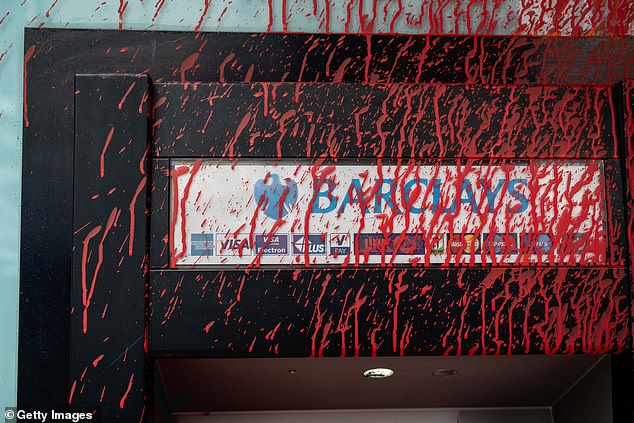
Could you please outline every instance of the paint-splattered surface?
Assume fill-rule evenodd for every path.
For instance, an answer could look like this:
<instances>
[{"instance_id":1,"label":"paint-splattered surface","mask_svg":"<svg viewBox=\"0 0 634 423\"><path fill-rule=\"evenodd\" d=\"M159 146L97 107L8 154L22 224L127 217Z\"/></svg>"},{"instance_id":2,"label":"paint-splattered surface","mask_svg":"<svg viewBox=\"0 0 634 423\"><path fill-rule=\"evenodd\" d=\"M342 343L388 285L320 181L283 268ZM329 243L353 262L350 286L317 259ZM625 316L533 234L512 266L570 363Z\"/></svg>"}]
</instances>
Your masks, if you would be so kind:
<instances>
[{"instance_id":1,"label":"paint-splattered surface","mask_svg":"<svg viewBox=\"0 0 634 423\"><path fill-rule=\"evenodd\" d=\"M20 161L22 114L22 68L24 51L32 57L36 49L23 49L21 27L93 27L135 29L167 29L236 31L300 31L304 32L345 31L356 32L361 31L413 33L454 33L604 36L609 37L633 34L633 3L625 1L610 1L598 6L573 0L552 2L547 8L539 1L438 2L427 2L414 6L405 1L363 1L359 0L302 2L278 0L251 2L224 1L214 2L203 0L196 2L153 0L111 0L99 1L51 0L42 2L21 0L3 3L0 12L0 71L3 97L0 109L0 123L5 136L1 144L0 164L5 183L2 187L3 220L0 225L5 240L0 247L2 257L2 280L9 281L0 286L0 303L5 324L0 328L3 340L1 354L3 362L0 378L0 404L11 405L15 403L16 342L18 281L18 257ZM458 69L457 74L469 81L503 78L501 82L563 82L588 77L590 82L615 81L631 73L631 64L610 66L614 60L632 57L631 48L617 40L578 41L559 49L534 49L519 42L520 49L510 51L521 52L522 48L533 55L485 55L483 46L490 40L486 37L469 43L476 48L468 57L445 70ZM227 78L243 80L249 71L234 59L227 61ZM182 58L183 65L172 70L186 77L191 72L202 73L193 57L188 63ZM519 57L526 66L516 75L501 71L512 57ZM384 72L403 79L400 63L383 62ZM537 80L530 69L539 63L550 64L550 70ZM112 52L134 62L134 52L120 46ZM410 56L404 54L401 59L427 63L430 56ZM413 79L420 70L409 67ZM483 71L482 63L496 72ZM332 76L342 75L333 70ZM336 69L343 69L338 62ZM442 52L444 44L438 46Z\"/></svg>"}]
</instances>

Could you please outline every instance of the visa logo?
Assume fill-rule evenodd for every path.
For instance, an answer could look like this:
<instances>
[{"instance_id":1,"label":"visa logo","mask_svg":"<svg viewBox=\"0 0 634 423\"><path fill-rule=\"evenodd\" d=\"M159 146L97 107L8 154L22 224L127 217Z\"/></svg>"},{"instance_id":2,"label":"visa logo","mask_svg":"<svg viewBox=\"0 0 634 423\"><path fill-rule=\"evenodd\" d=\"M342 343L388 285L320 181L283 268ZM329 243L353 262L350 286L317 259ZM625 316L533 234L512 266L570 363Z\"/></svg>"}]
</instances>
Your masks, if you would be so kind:
<instances>
[{"instance_id":1,"label":"visa logo","mask_svg":"<svg viewBox=\"0 0 634 423\"><path fill-rule=\"evenodd\" d=\"M260 253L264 255L286 255L289 253L288 246L288 234L270 236L263 234L255 234L255 241L256 253Z\"/></svg>"},{"instance_id":2,"label":"visa logo","mask_svg":"<svg viewBox=\"0 0 634 423\"><path fill-rule=\"evenodd\" d=\"M220 256L252 256L252 247L249 242L249 234L239 234L234 237L230 235L218 233L217 236L217 254Z\"/></svg>"}]
</instances>

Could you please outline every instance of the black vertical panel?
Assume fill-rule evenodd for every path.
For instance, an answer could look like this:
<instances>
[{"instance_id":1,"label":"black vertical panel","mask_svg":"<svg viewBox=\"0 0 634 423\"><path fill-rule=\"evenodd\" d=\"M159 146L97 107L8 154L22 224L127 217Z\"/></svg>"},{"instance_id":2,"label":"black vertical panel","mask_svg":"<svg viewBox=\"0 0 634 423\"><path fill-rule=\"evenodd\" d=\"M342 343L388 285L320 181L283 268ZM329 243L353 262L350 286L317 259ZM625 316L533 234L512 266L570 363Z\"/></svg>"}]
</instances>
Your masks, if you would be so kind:
<instances>
[{"instance_id":1,"label":"black vertical panel","mask_svg":"<svg viewBox=\"0 0 634 423\"><path fill-rule=\"evenodd\" d=\"M169 256L170 252L169 247L169 194L170 182L169 178L170 166L170 159L152 159L151 182L151 223L150 266L153 268L167 268L169 265Z\"/></svg>"},{"instance_id":2,"label":"black vertical panel","mask_svg":"<svg viewBox=\"0 0 634 423\"><path fill-rule=\"evenodd\" d=\"M71 344L69 401L71 405L101 408L102 421L138 422L145 411L144 404L146 378L145 339L145 299L147 275L148 221L148 191L146 187L148 179L148 80L146 76L85 75L76 77L74 180L74 242L71 295Z\"/></svg>"},{"instance_id":3,"label":"black vertical panel","mask_svg":"<svg viewBox=\"0 0 634 423\"><path fill-rule=\"evenodd\" d=\"M612 395L612 411L614 423L627 422L634 423L634 372L632 351L629 351L621 354L610 355L611 367Z\"/></svg>"}]
</instances>

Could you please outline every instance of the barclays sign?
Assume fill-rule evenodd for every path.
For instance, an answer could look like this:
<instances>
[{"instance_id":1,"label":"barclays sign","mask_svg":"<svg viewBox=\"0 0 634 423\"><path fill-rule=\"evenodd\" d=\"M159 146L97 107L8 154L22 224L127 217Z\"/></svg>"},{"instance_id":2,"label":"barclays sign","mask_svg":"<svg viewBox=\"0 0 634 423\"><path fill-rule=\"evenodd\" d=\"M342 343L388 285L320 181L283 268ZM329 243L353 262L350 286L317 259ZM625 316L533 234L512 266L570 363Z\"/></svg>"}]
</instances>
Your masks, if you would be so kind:
<instances>
[{"instance_id":1,"label":"barclays sign","mask_svg":"<svg viewBox=\"0 0 634 423\"><path fill-rule=\"evenodd\" d=\"M172 255L178 257L176 265L188 266L202 264L227 265L363 264L376 265L407 264L488 264L575 263L585 260L605 261L606 247L603 169L599 161L569 162L539 161L530 165L502 164L476 165L423 164L413 160L387 163L347 164L276 164L183 160L174 162L172 204Z\"/></svg>"}]
</instances>

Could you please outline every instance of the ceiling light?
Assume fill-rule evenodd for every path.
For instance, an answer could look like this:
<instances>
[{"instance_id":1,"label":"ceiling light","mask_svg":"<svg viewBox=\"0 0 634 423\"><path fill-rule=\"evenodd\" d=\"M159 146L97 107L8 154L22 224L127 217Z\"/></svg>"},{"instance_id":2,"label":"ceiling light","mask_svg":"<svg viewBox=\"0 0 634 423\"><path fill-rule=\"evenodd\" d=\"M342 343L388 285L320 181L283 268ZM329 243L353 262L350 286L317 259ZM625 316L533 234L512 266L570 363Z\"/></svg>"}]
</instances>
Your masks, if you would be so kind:
<instances>
[{"instance_id":1,"label":"ceiling light","mask_svg":"<svg viewBox=\"0 0 634 423\"><path fill-rule=\"evenodd\" d=\"M432 375L436 377L449 377L453 376L457 374L457 371L453 369L438 369L434 371L433 370Z\"/></svg>"},{"instance_id":2,"label":"ceiling light","mask_svg":"<svg viewBox=\"0 0 634 423\"><path fill-rule=\"evenodd\" d=\"M372 368L374 369L369 369L363 372L363 376L369 378L386 378L392 376L394 373L394 371L390 369L386 368Z\"/></svg>"}]
</instances>

